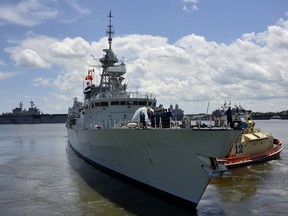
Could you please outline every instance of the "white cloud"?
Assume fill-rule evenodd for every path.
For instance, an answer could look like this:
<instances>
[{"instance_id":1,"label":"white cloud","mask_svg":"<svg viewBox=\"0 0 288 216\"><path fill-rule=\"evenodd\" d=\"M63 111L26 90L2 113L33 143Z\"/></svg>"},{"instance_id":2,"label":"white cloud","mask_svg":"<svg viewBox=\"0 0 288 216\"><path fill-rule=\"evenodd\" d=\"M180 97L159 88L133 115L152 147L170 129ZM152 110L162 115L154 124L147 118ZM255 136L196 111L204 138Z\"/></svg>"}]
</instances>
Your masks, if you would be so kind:
<instances>
[{"instance_id":1,"label":"white cloud","mask_svg":"<svg viewBox=\"0 0 288 216\"><path fill-rule=\"evenodd\" d=\"M0 59L0 66L2 66L6 65L4 61Z\"/></svg>"},{"instance_id":2,"label":"white cloud","mask_svg":"<svg viewBox=\"0 0 288 216\"><path fill-rule=\"evenodd\" d=\"M80 37L75 37L77 38L65 38L65 39L61 41L57 41L53 43L49 46L51 53L56 57L66 58L83 57L87 56L87 51L90 50L91 50L90 44Z\"/></svg>"},{"instance_id":3,"label":"white cloud","mask_svg":"<svg viewBox=\"0 0 288 216\"><path fill-rule=\"evenodd\" d=\"M183 10L187 12L192 11L197 11L199 10L198 5L198 0L182 0L183 6Z\"/></svg>"},{"instance_id":4,"label":"white cloud","mask_svg":"<svg viewBox=\"0 0 288 216\"><path fill-rule=\"evenodd\" d=\"M80 4L79 5L77 1L73 0L68 0L67 3L69 5L73 8L78 12L82 14L88 14L92 11L88 8L86 8L82 7Z\"/></svg>"},{"instance_id":5,"label":"white cloud","mask_svg":"<svg viewBox=\"0 0 288 216\"><path fill-rule=\"evenodd\" d=\"M11 72L1 72L0 70L0 80L2 80L12 77L16 76L18 74Z\"/></svg>"},{"instance_id":6,"label":"white cloud","mask_svg":"<svg viewBox=\"0 0 288 216\"><path fill-rule=\"evenodd\" d=\"M47 45L54 42L56 40L45 36L37 36L33 34L29 34L27 39L25 39L19 42L20 41L15 41L11 42L11 46L4 49L6 52L10 53L10 55L11 59L15 61L16 65L25 67L44 68L48 68L52 65L49 62L49 58L46 57L50 55L47 52Z\"/></svg>"},{"instance_id":7,"label":"white cloud","mask_svg":"<svg viewBox=\"0 0 288 216\"><path fill-rule=\"evenodd\" d=\"M149 38L149 43L141 43L140 48L134 49L131 47L139 47L138 41L129 40L131 48L126 50L127 54L131 49L134 56L138 56L133 60L128 62L128 73L131 77L130 86L144 92L155 92L159 97L160 101L167 105L172 102L186 104L184 110L198 110L201 105L204 111L210 97L213 106L220 106L225 99L245 104L252 109L265 111L270 110L275 110L275 103L270 103L271 100L283 101L283 98L288 98L288 80L287 76L288 66L286 59L288 54L286 35L288 33L287 22L283 20L274 26L270 26L267 31L257 34L248 34L230 44L219 44L215 42L206 41L204 37L198 36L192 34L182 38L173 45L167 43L165 39L159 40L159 38ZM115 43L114 50L117 50L117 41L124 38L115 38ZM277 104L277 105L287 109L287 104ZM137 36L143 41L144 36Z\"/></svg>"},{"instance_id":8,"label":"white cloud","mask_svg":"<svg viewBox=\"0 0 288 216\"><path fill-rule=\"evenodd\" d=\"M17 0L16 2L12 1L8 3L0 3L0 25L13 24L29 27L41 24L51 19L60 18L56 21L67 23L72 23L78 20L78 15L86 15L91 13L91 10L82 6L77 0L60 1L54 0ZM72 9L73 18L69 17L70 15L71 7Z\"/></svg>"},{"instance_id":9,"label":"white cloud","mask_svg":"<svg viewBox=\"0 0 288 216\"><path fill-rule=\"evenodd\" d=\"M25 49L18 53L14 53L12 56L12 57L16 62L18 66L29 67L50 68L50 64L46 63L40 56L38 53L33 50L29 49Z\"/></svg>"},{"instance_id":10,"label":"white cloud","mask_svg":"<svg viewBox=\"0 0 288 216\"><path fill-rule=\"evenodd\" d=\"M50 85L51 80L50 79L46 79L42 77L37 77L39 78L35 78L33 81L33 86L42 86L40 87L46 86L50 86L51 84Z\"/></svg>"},{"instance_id":11,"label":"white cloud","mask_svg":"<svg viewBox=\"0 0 288 216\"><path fill-rule=\"evenodd\" d=\"M287 109L288 89L288 80L287 76L288 66L288 41L286 40L288 31L288 21L280 20L276 25L268 27L265 32L244 34L242 38L236 40L230 44L226 44L207 41L204 37L191 34L180 39L174 44L169 44L167 38L145 35L130 35L114 38L112 47L119 60L124 56L127 66L127 79L129 83L128 89L132 91L138 90L143 93L153 93L157 95L158 101L166 106L177 103L184 109L186 113L205 112L210 98L210 109L215 109L221 106L225 100L234 103L239 103L246 108L255 111L278 111ZM12 56L24 52L41 54L41 58L45 63L58 68L57 78L49 80L43 77L33 80L40 85L49 84L54 87L54 93L61 96L57 103L62 104L75 96L82 99L82 87L83 77L89 67L88 64L99 64L93 61L90 55L93 54L97 57L102 58L102 49L108 47L107 38L90 43L79 37L75 38L65 38L61 40L47 37L34 35L33 37L26 39L17 45L8 49ZM51 91L47 98L53 100ZM16 62L21 62L18 58L13 58ZM99 82L99 74L95 79Z\"/></svg>"},{"instance_id":12,"label":"white cloud","mask_svg":"<svg viewBox=\"0 0 288 216\"><path fill-rule=\"evenodd\" d=\"M16 4L8 3L10 4L0 4L0 20L5 23L11 23L19 25L28 26L32 26L40 24L49 19L55 18L58 14L58 11L54 9L51 5L47 4L51 1L37 0L23 0Z\"/></svg>"},{"instance_id":13,"label":"white cloud","mask_svg":"<svg viewBox=\"0 0 288 216\"><path fill-rule=\"evenodd\" d=\"M52 66L59 65L66 68L76 68L70 63L78 64L77 68L83 64L83 62L87 61L87 57L92 53L92 49L88 42L83 39L79 37L75 38L65 38L61 40L45 36L32 34L33 35L15 45L15 42L9 47L4 50L10 54L11 58L15 61L17 65L21 66L30 67L48 68Z\"/></svg>"}]
</instances>

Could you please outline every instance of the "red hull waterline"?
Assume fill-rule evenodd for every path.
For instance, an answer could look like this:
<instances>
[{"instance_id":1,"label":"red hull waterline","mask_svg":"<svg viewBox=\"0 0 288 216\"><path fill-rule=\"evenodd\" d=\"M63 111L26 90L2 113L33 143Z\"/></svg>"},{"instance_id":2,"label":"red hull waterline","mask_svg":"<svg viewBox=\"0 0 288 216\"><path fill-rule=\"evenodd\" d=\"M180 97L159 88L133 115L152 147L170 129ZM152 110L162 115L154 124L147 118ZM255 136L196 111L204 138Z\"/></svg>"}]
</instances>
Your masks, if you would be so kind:
<instances>
[{"instance_id":1,"label":"red hull waterline","mask_svg":"<svg viewBox=\"0 0 288 216\"><path fill-rule=\"evenodd\" d=\"M280 140L276 139L274 139L273 148L271 148L263 152L256 154L245 155L237 156L226 158L219 158L217 159L219 163L224 164L227 168L231 168L243 166L246 166L251 164L263 162L279 158L280 154L284 147Z\"/></svg>"}]
</instances>

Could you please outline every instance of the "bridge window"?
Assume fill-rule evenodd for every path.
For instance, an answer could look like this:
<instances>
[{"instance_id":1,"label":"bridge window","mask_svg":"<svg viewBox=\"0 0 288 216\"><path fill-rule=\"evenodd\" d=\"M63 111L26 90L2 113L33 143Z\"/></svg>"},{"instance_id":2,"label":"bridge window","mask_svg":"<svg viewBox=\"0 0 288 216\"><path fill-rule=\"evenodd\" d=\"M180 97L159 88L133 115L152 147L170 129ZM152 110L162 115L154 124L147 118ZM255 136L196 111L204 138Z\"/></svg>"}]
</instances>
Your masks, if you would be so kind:
<instances>
[{"instance_id":1,"label":"bridge window","mask_svg":"<svg viewBox=\"0 0 288 216\"><path fill-rule=\"evenodd\" d=\"M101 104L99 105L104 106L108 106L108 102L101 102Z\"/></svg>"},{"instance_id":2,"label":"bridge window","mask_svg":"<svg viewBox=\"0 0 288 216\"><path fill-rule=\"evenodd\" d=\"M111 101L111 105L119 105L119 101Z\"/></svg>"},{"instance_id":3,"label":"bridge window","mask_svg":"<svg viewBox=\"0 0 288 216\"><path fill-rule=\"evenodd\" d=\"M139 105L143 105L146 106L146 101L139 101Z\"/></svg>"}]
</instances>

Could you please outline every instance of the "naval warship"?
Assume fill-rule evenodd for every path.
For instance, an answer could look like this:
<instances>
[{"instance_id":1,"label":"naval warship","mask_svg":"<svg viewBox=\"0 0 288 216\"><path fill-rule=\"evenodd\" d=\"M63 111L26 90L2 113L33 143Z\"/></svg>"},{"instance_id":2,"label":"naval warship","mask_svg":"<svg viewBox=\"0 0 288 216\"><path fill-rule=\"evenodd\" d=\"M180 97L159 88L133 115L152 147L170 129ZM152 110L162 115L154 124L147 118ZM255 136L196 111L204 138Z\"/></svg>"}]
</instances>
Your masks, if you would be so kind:
<instances>
[{"instance_id":1,"label":"naval warship","mask_svg":"<svg viewBox=\"0 0 288 216\"><path fill-rule=\"evenodd\" d=\"M0 124L30 124L51 123L65 123L67 118L67 114L45 114L40 111L35 105L33 101L30 101L30 106L27 110L23 108L23 102L20 102L18 107L14 108L11 112L6 113L2 113L2 115L0 115Z\"/></svg>"},{"instance_id":2,"label":"naval warship","mask_svg":"<svg viewBox=\"0 0 288 216\"><path fill-rule=\"evenodd\" d=\"M127 83L123 82L126 71L126 64L119 61L112 49L112 38L113 32L111 11L108 16L109 20L107 31L108 41L108 48L103 49L104 54L100 61L102 70L98 85L93 82L95 76L92 68L88 69L83 90L84 97L83 102L75 98L73 104L68 110L68 115L66 125L69 143L74 151L81 157L91 163L112 173L126 178L163 194L194 207L198 204L211 178L220 176L227 170L225 166L218 163L216 158L224 157L234 141L240 134L242 130L206 128L193 128L188 124L183 128L169 123L169 117L157 104L157 99L150 94L143 95L127 91Z\"/></svg>"}]
</instances>

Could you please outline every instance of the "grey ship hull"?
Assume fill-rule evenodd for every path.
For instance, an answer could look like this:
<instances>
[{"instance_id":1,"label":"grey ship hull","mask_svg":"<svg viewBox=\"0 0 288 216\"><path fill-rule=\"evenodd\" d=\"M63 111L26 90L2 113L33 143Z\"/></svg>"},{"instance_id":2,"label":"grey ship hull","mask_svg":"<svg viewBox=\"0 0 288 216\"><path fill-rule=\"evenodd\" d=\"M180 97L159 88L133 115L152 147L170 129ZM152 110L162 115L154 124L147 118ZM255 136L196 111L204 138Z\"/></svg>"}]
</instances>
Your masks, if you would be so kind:
<instances>
[{"instance_id":1,"label":"grey ship hull","mask_svg":"<svg viewBox=\"0 0 288 216\"><path fill-rule=\"evenodd\" d=\"M50 114L30 115L12 115L7 114L9 115L1 115L0 118L0 124L36 124L55 123L65 123L67 119L67 114Z\"/></svg>"},{"instance_id":2,"label":"grey ship hull","mask_svg":"<svg viewBox=\"0 0 288 216\"><path fill-rule=\"evenodd\" d=\"M231 147L233 142L241 131L216 130L169 129L91 129L81 130L76 128L67 127L69 143L76 152L85 159L109 170L134 180L144 185L162 192L167 195L195 207L200 200L211 178L211 172L206 170L216 171L202 159L200 155L204 156L208 161L213 157L223 157Z\"/></svg>"}]
</instances>

